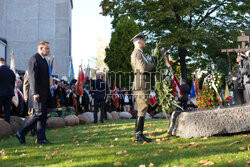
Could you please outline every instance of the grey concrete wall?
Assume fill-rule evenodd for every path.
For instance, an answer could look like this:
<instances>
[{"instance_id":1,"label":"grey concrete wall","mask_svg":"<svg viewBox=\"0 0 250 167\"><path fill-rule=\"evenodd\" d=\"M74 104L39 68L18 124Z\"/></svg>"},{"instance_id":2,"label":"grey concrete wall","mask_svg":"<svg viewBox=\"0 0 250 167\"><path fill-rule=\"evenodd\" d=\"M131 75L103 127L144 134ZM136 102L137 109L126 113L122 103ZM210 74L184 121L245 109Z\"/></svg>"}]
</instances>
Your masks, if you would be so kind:
<instances>
[{"instance_id":1,"label":"grey concrete wall","mask_svg":"<svg viewBox=\"0 0 250 167\"><path fill-rule=\"evenodd\" d=\"M54 55L55 57L54 69L53 74L61 76L68 75L69 67L70 52L69 27L71 27L71 5L70 0L0 0L0 38L6 39L8 43L7 46L7 64L11 63L10 62L10 54L13 47L15 55L15 61L16 69L21 70L26 70L29 58L37 52L37 46L38 42L42 40L46 40L50 42L51 50L51 55Z\"/></svg>"}]
</instances>

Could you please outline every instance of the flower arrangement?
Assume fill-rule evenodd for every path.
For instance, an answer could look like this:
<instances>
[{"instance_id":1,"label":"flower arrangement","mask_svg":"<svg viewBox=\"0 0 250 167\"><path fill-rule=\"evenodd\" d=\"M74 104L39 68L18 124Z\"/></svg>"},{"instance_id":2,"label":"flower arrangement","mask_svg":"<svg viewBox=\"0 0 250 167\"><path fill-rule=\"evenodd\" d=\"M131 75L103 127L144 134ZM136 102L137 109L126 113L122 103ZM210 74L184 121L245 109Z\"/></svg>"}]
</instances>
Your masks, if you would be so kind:
<instances>
[{"instance_id":1,"label":"flower arrangement","mask_svg":"<svg viewBox=\"0 0 250 167\"><path fill-rule=\"evenodd\" d=\"M197 101L197 105L199 109L211 109L215 107L216 106L220 105L221 101L222 102L221 98L219 94L220 88L222 86L222 82L221 80L222 76L218 74L215 75L211 74L204 79L203 85L203 89L198 93L196 101Z\"/></svg>"},{"instance_id":2,"label":"flower arrangement","mask_svg":"<svg viewBox=\"0 0 250 167\"><path fill-rule=\"evenodd\" d=\"M199 109L209 109L214 108L214 107L219 105L220 103L220 96L219 98L216 92L215 92L213 88L208 86L204 86L202 90L198 93L196 101L197 101L197 105Z\"/></svg>"}]
</instances>

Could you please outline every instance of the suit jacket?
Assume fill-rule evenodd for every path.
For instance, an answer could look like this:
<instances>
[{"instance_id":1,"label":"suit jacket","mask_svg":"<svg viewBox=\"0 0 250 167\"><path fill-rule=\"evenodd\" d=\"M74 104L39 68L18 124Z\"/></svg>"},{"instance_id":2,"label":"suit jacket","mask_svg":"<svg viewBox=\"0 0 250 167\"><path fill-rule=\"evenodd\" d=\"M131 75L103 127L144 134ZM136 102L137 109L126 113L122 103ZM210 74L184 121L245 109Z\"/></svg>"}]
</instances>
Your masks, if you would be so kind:
<instances>
[{"instance_id":1,"label":"suit jacket","mask_svg":"<svg viewBox=\"0 0 250 167\"><path fill-rule=\"evenodd\" d=\"M183 97L182 98L183 101L188 101L188 95L190 92L190 86L189 88L188 84L183 84L181 85Z\"/></svg>"},{"instance_id":2,"label":"suit jacket","mask_svg":"<svg viewBox=\"0 0 250 167\"><path fill-rule=\"evenodd\" d=\"M142 51L137 48L135 48L131 55L131 63L133 71L135 74L133 86L133 90L136 91L148 91L151 89L152 75L151 76L150 73L147 73L151 71L155 68L155 65L151 63L147 62L147 61L144 56Z\"/></svg>"},{"instance_id":3,"label":"suit jacket","mask_svg":"<svg viewBox=\"0 0 250 167\"><path fill-rule=\"evenodd\" d=\"M0 66L0 81L1 79L0 84L0 96L14 96L15 80L15 75L13 71L11 69L4 65Z\"/></svg>"},{"instance_id":4,"label":"suit jacket","mask_svg":"<svg viewBox=\"0 0 250 167\"><path fill-rule=\"evenodd\" d=\"M29 87L30 89L28 75L28 71L26 71L24 77L23 86L23 90L24 98L25 102L27 102L29 95Z\"/></svg>"},{"instance_id":5,"label":"suit jacket","mask_svg":"<svg viewBox=\"0 0 250 167\"><path fill-rule=\"evenodd\" d=\"M47 61L44 57L44 60L39 53L34 54L29 60L28 65L28 77L30 86L29 91L29 107L32 108L34 103L33 95L38 94L39 94L41 102L43 103L47 103L50 96L49 81L49 70Z\"/></svg>"},{"instance_id":6,"label":"suit jacket","mask_svg":"<svg viewBox=\"0 0 250 167\"><path fill-rule=\"evenodd\" d=\"M96 79L98 80L93 80L91 81L91 85L92 89L91 92L94 92L94 99L102 99L104 100L106 96L106 93L108 93L108 87L105 81L101 79Z\"/></svg>"}]
</instances>

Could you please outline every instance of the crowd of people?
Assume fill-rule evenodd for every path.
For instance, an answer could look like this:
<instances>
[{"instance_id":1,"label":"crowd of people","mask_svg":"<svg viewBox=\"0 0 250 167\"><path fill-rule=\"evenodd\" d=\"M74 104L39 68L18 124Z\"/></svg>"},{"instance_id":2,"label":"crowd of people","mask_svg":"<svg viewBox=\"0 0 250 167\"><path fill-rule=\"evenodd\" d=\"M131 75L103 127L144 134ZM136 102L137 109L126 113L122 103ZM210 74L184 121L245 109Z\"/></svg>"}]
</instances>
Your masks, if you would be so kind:
<instances>
[{"instance_id":1,"label":"crowd of people","mask_svg":"<svg viewBox=\"0 0 250 167\"><path fill-rule=\"evenodd\" d=\"M76 91L76 84L77 80L73 79L70 85L69 82L59 78L53 77L53 85L52 87L53 91L53 95L49 103L49 108L72 107L77 115L89 111L94 113L94 104L95 102L94 97L95 91L93 91L93 83L97 80L90 80L86 82L83 86L83 95L79 96ZM126 88L116 88L117 94L117 101L116 103L111 89L108 87L108 91L105 95L106 97L104 102L105 118L106 120L106 112L110 112L115 111L120 112L124 111L129 112L135 117L136 109L135 100L131 90L126 90ZM24 91L25 91L24 79L26 77L20 74L20 78L16 79L16 86L15 88L17 92L18 100L17 104L13 101L11 104L10 115L13 116L25 117L29 116L28 98ZM148 112L151 116L155 115L158 111L159 107L156 102L155 102L148 105ZM0 117L4 117L5 113L2 109ZM97 77L103 79L101 74L98 74ZM92 91L90 88L92 84Z\"/></svg>"}]
</instances>

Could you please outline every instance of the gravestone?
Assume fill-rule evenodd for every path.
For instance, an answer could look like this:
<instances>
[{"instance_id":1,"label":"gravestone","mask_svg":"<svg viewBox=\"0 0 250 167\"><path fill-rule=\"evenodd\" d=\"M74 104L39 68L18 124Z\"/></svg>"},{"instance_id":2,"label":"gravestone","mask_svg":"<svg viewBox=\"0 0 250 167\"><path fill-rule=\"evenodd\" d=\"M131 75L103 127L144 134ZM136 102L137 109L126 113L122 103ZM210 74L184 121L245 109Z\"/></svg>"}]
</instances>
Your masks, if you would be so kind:
<instances>
[{"instance_id":1,"label":"gravestone","mask_svg":"<svg viewBox=\"0 0 250 167\"><path fill-rule=\"evenodd\" d=\"M185 112L175 112L171 115L168 133L171 135L178 136L182 138L201 137L206 137L216 135L230 134L242 132L246 132L250 131L250 106L244 106L240 107L236 107L205 111Z\"/></svg>"}]
</instances>

